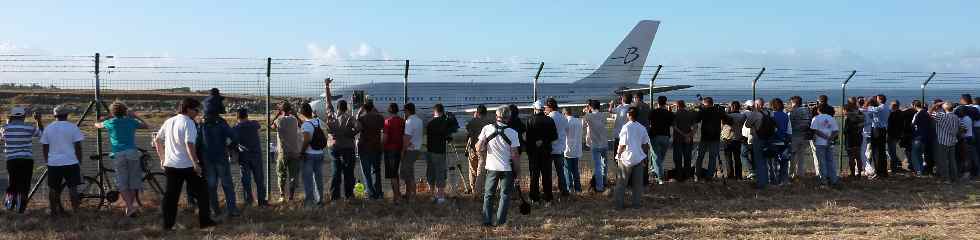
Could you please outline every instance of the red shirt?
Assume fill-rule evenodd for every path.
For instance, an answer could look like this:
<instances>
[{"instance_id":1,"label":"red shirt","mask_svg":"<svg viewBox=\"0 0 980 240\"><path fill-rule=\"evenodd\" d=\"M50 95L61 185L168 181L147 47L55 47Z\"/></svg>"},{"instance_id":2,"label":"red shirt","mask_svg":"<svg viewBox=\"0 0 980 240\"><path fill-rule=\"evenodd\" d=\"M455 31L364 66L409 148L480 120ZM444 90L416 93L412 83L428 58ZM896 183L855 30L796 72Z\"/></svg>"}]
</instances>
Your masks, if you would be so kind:
<instances>
[{"instance_id":1,"label":"red shirt","mask_svg":"<svg viewBox=\"0 0 980 240\"><path fill-rule=\"evenodd\" d=\"M385 140L383 144L386 151L398 151L402 149L403 145L403 140L405 124L405 120L397 115L386 118L384 122L383 133Z\"/></svg>"}]
</instances>

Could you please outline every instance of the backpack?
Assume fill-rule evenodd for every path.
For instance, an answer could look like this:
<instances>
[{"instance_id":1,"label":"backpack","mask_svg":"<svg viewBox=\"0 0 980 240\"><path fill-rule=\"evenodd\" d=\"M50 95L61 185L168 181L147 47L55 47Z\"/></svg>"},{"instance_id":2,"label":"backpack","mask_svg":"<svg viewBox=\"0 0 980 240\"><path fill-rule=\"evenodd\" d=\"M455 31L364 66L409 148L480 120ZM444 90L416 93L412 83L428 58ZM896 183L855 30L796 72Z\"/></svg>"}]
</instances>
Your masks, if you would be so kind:
<instances>
[{"instance_id":1,"label":"backpack","mask_svg":"<svg viewBox=\"0 0 980 240\"><path fill-rule=\"evenodd\" d=\"M507 128L506 126L501 126L494 124L495 130L495 132L488 136L485 144L489 144L489 142L498 136L501 136L506 144L509 146L512 144L511 140L506 135L504 132Z\"/></svg>"},{"instance_id":2,"label":"backpack","mask_svg":"<svg viewBox=\"0 0 980 240\"><path fill-rule=\"evenodd\" d=\"M774 119L771 115L771 113L763 112L763 116L759 125L759 127L756 131L757 135L764 138L773 138L776 134L777 128L776 123Z\"/></svg>"},{"instance_id":3,"label":"backpack","mask_svg":"<svg viewBox=\"0 0 980 240\"><path fill-rule=\"evenodd\" d=\"M313 134L312 135L310 144L310 148L314 150L321 150L326 148L328 142L326 136L323 132L320 126L320 122L318 119L314 121L317 123L314 126Z\"/></svg>"}]
</instances>

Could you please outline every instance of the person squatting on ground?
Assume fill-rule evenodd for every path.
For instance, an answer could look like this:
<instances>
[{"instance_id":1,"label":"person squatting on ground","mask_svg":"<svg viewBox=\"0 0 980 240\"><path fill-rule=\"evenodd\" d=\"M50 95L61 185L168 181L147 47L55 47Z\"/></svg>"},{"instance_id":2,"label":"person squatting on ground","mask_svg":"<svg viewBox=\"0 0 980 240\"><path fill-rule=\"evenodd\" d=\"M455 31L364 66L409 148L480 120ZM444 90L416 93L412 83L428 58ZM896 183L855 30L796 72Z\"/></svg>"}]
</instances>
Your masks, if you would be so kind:
<instances>
[{"instance_id":1,"label":"person squatting on ground","mask_svg":"<svg viewBox=\"0 0 980 240\"><path fill-rule=\"evenodd\" d=\"M111 151L110 158L113 159L113 163L116 173L116 185L125 204L125 214L130 217L135 216L139 209L136 208L135 201L142 189L143 184L142 180L144 175L142 166L141 153L137 151L135 141L137 129L148 129L147 124L133 112L130 112L125 104L121 102L113 102L109 108L111 117L95 124L95 128L102 128L106 129L110 140Z\"/></svg>"},{"instance_id":2,"label":"person squatting on ground","mask_svg":"<svg viewBox=\"0 0 980 240\"><path fill-rule=\"evenodd\" d=\"M23 214L27 207L27 197L33 177L34 165L32 139L40 137L43 130L43 124L41 120L41 116L39 112L34 112L32 117L34 121L34 125L29 124L24 121L26 117L27 112L24 107L16 106L9 111L7 123L0 130L0 140L4 145L4 151L8 176L9 184L4 197L4 205L7 210L15 210L19 213Z\"/></svg>"},{"instance_id":3,"label":"person squatting on ground","mask_svg":"<svg viewBox=\"0 0 980 240\"><path fill-rule=\"evenodd\" d=\"M620 172L617 175L617 183L615 187L614 200L615 207L618 209L624 209L624 203L625 193L627 186L631 186L632 200L631 208L640 208L641 201L643 193L643 176L642 172L645 170L640 163L647 157L642 150L649 147L650 141L647 131L642 125L636 122L637 108L630 108L627 113L629 120L618 133L620 141L617 150L616 157Z\"/></svg>"},{"instance_id":4,"label":"person squatting on ground","mask_svg":"<svg viewBox=\"0 0 980 240\"><path fill-rule=\"evenodd\" d=\"M513 129L508 127L508 122L511 114L509 106L502 105L496 109L496 123L487 125L480 131L476 145L476 152L487 152L485 169L486 173L485 189L483 191L483 204L482 213L484 226L501 225L506 223L507 215L510 202L510 194L516 186L515 181L518 177L518 165L512 160L519 159L519 153L520 141L517 141L518 133ZM493 196L500 187L498 205L494 215L493 206ZM497 221L492 221L495 214Z\"/></svg>"},{"instance_id":5,"label":"person squatting on ground","mask_svg":"<svg viewBox=\"0 0 980 240\"><path fill-rule=\"evenodd\" d=\"M200 102L190 98L184 98L179 105L177 115L166 120L161 126L153 142L167 179L162 207L163 223L161 227L165 230L172 230L175 224L178 201L184 182L188 183L190 191L196 192L195 196L209 196L207 192L202 174L205 168L196 150L196 144L198 132L194 118L199 115ZM200 228L206 228L217 224L209 217L211 200L198 201L198 218Z\"/></svg>"}]
</instances>

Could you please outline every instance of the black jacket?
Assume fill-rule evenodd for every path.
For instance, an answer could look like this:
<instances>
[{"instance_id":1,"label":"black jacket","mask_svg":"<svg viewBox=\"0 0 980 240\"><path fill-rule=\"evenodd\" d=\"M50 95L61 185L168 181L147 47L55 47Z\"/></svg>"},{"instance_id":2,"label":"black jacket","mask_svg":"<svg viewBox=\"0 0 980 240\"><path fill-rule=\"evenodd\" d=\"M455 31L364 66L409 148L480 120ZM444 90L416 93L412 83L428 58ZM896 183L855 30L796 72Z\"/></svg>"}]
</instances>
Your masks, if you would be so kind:
<instances>
[{"instance_id":1,"label":"black jacket","mask_svg":"<svg viewBox=\"0 0 980 240\"><path fill-rule=\"evenodd\" d=\"M553 120L553 119L547 116L542 113L538 113L531 116L527 119L525 136L525 140L528 145L526 149L529 153L533 152L550 154L551 150L551 143L558 138L557 129ZM541 141L541 146L536 146L536 141Z\"/></svg>"}]
</instances>

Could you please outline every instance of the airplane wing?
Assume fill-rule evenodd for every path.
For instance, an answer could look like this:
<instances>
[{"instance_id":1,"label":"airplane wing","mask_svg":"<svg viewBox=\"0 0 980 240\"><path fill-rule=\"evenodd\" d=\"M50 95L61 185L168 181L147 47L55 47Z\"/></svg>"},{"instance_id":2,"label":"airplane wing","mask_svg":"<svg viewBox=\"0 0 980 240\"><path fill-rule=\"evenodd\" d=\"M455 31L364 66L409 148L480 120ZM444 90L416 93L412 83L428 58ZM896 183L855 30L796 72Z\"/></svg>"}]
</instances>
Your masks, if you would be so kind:
<instances>
[{"instance_id":1,"label":"airplane wing","mask_svg":"<svg viewBox=\"0 0 980 240\"><path fill-rule=\"evenodd\" d=\"M690 85L670 85L668 86L657 86L653 87L653 92L658 93L671 91L685 89L694 87ZM633 88L631 89L627 89L617 90L615 93L618 95L629 94L633 95L638 94L644 95L650 93L650 88Z\"/></svg>"}]
</instances>

